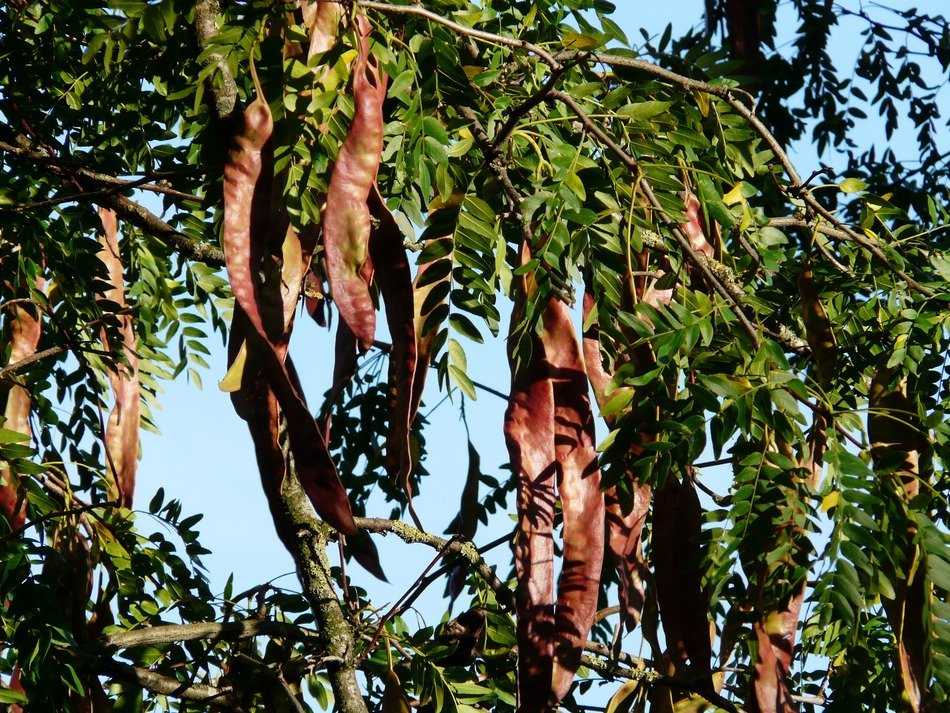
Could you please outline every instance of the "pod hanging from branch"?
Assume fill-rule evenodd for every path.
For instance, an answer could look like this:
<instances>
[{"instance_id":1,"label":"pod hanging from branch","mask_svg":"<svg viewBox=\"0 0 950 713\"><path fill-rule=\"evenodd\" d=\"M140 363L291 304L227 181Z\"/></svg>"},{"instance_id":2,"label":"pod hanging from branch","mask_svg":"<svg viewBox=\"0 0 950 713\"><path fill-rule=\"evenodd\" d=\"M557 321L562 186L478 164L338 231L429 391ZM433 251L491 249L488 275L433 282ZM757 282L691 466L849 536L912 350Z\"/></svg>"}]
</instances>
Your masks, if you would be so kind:
<instances>
[{"instance_id":1,"label":"pod hanging from branch","mask_svg":"<svg viewBox=\"0 0 950 713\"><path fill-rule=\"evenodd\" d=\"M402 234L378 190L374 185L369 197L369 205L374 224L370 238L370 253L373 263L377 267L375 275L384 303L387 321L392 340L392 350L389 356L389 377L388 394L390 417L390 427L386 447L386 466L391 477L402 486L411 500L410 477L413 465L410 444L410 433L414 415L413 386L416 370L417 353L414 299L411 272Z\"/></svg>"},{"instance_id":2,"label":"pod hanging from branch","mask_svg":"<svg viewBox=\"0 0 950 713\"><path fill-rule=\"evenodd\" d=\"M369 349L374 341L376 316L366 271L372 222L367 201L374 186L383 147L384 122L382 109L386 94L386 81L369 50L370 24L363 15L357 15L358 54L353 70L352 88L355 107L352 121L335 163L329 184L323 221L324 250L331 293L340 314L356 336L363 349Z\"/></svg>"},{"instance_id":3,"label":"pod hanging from branch","mask_svg":"<svg viewBox=\"0 0 950 713\"><path fill-rule=\"evenodd\" d=\"M708 598L702 584L702 573L697 568L695 561L700 552L698 540L701 534L702 510L695 487L688 477L681 481L670 473L665 484L654 492L652 528L652 551L658 603L669 656L677 669L681 669L689 659L694 674L709 675L712 655L709 622L707 617Z\"/></svg>"},{"instance_id":4,"label":"pod hanging from branch","mask_svg":"<svg viewBox=\"0 0 950 713\"><path fill-rule=\"evenodd\" d=\"M600 473L597 456L593 413L589 399L585 367L568 307L559 299L551 297L543 313L541 338L552 384L554 404L555 451L558 463L557 484L563 515L563 558L555 609L555 657L552 689L554 703L560 701L568 692L596 613L604 544L604 498L600 488Z\"/></svg>"},{"instance_id":5,"label":"pod hanging from branch","mask_svg":"<svg viewBox=\"0 0 950 713\"><path fill-rule=\"evenodd\" d=\"M921 483L929 480L921 470L921 463L929 460L924 450L930 447L914 400L909 393L907 379L895 380L893 371L884 366L875 371L869 390L868 435L871 442L871 452L876 468L884 470L895 487L882 489L908 502L919 496ZM894 583L894 597L882 597L882 604L896 639L903 699L908 709L915 712L928 710L929 687L928 664L931 635L925 617L931 616L932 584L927 581L926 567L921 561L920 547L914 540L918 527L915 520L908 516L906 524L907 538L900 566L884 574Z\"/></svg>"},{"instance_id":6,"label":"pod hanging from branch","mask_svg":"<svg viewBox=\"0 0 950 713\"><path fill-rule=\"evenodd\" d=\"M114 405L108 418L105 441L111 500L117 500L122 507L131 508L134 494L139 444L140 398L135 333L131 314L126 313L119 316L123 364L117 358L115 368L110 368L108 374L114 396ZM103 229L100 235L100 258L107 268L110 287L101 297L123 311L126 307L123 272L118 242L118 225L114 211L100 207L99 214ZM117 352L117 346L109 344L105 330L102 332L103 343L110 352Z\"/></svg>"},{"instance_id":7,"label":"pod hanging from branch","mask_svg":"<svg viewBox=\"0 0 950 713\"><path fill-rule=\"evenodd\" d=\"M452 277L453 239L450 235L431 239L428 244L437 248L435 252L441 256L430 262L419 265L413 285L414 319L414 330L416 337L416 355L412 389L411 417L414 421L421 400L437 337L442 323L448 313L447 301ZM432 299L430 295L437 298L441 293L442 299Z\"/></svg>"},{"instance_id":8,"label":"pod hanging from branch","mask_svg":"<svg viewBox=\"0 0 950 713\"><path fill-rule=\"evenodd\" d=\"M553 527L556 492L557 457L555 447L554 402L553 387L542 343L533 334L524 338L530 341L530 355L516 366L514 353L517 328L524 316L529 286L525 275L516 278L508 357L512 364L512 381L508 408L505 415L504 430L512 471L516 479L516 498L518 521L514 545L514 558L517 581L516 601L518 652L518 710L527 713L548 711L552 688L554 664L554 560Z\"/></svg>"},{"instance_id":9,"label":"pod hanging from branch","mask_svg":"<svg viewBox=\"0 0 950 713\"><path fill-rule=\"evenodd\" d=\"M289 337L289 325L284 323L287 304L273 316L273 310L268 312L269 323L265 326L260 299L261 286L258 274L271 229L272 151L270 145L273 121L252 64L251 69L257 96L245 111L242 126L225 167L223 244L228 275L236 303L236 318L239 309L246 319L248 344L286 418L290 447L301 484L319 515L345 535L357 532L348 500L326 446L326 441L304 400L286 356L286 341ZM264 421L249 419L254 440L269 441L273 436L270 423L255 429ZM254 373L245 373L240 382L249 389L256 378ZM279 479L284 476L284 465L270 474ZM241 348L235 345L231 350L235 361L240 356ZM244 400L251 403L260 401L260 397ZM293 291L295 305L298 286ZM285 229L284 239L292 238ZM291 244L290 248L295 254L297 249ZM300 256L306 251L300 246ZM290 292L284 298L290 301Z\"/></svg>"},{"instance_id":10,"label":"pod hanging from branch","mask_svg":"<svg viewBox=\"0 0 950 713\"><path fill-rule=\"evenodd\" d=\"M768 612L753 624L757 652L753 664L753 691L752 710L758 713L792 713L798 709L786 682L790 671L794 651L795 639L804 592L804 585L801 591L792 596L784 609Z\"/></svg>"},{"instance_id":11,"label":"pod hanging from branch","mask_svg":"<svg viewBox=\"0 0 950 713\"><path fill-rule=\"evenodd\" d=\"M628 471L633 502L629 511L625 511L618 495L616 486L611 486L604 491L607 538L607 549L618 574L621 617L628 631L632 631L639 621L646 597L645 584L647 568L643 555L642 533L652 496L652 488L648 485L643 485ZM583 316L586 327L583 337L583 352L588 379L598 404L602 409L613 394L608 395L611 377L604 366L597 321L593 314L595 299L589 288L585 290L583 301ZM604 417L609 429L616 427L616 419L613 415ZM637 455L641 452L639 448L631 448L631 455Z\"/></svg>"},{"instance_id":12,"label":"pod hanging from branch","mask_svg":"<svg viewBox=\"0 0 950 713\"><path fill-rule=\"evenodd\" d=\"M41 335L41 322L38 310L35 318L26 304L13 306L9 315L10 345L10 352L7 366L14 365L36 353ZM32 435L29 419L32 406L30 391L24 386L17 382L6 387L3 428L21 434L29 439ZM26 515L25 497L17 476L6 466L0 469L0 478L4 481L0 485L0 511L6 516L11 529L15 530L25 525ZM43 278L37 278L37 289L43 289Z\"/></svg>"},{"instance_id":13,"label":"pod hanging from branch","mask_svg":"<svg viewBox=\"0 0 950 713\"><path fill-rule=\"evenodd\" d=\"M542 306L540 336L531 331L523 338L530 346L530 356L515 352L515 340L524 319L528 300L536 297L537 286L525 275L515 281L515 308L512 319L513 333L509 336L513 378L504 432L517 481L519 525L514 548L518 579L519 711L544 711L556 706L569 690L596 613L604 543L604 502L596 451L593 413L590 405L584 361L567 306L552 296ZM553 552L552 531L555 494L560 496L563 519L563 562L557 586L557 600L553 602ZM522 246L522 265L529 260L528 246Z\"/></svg>"}]
</instances>

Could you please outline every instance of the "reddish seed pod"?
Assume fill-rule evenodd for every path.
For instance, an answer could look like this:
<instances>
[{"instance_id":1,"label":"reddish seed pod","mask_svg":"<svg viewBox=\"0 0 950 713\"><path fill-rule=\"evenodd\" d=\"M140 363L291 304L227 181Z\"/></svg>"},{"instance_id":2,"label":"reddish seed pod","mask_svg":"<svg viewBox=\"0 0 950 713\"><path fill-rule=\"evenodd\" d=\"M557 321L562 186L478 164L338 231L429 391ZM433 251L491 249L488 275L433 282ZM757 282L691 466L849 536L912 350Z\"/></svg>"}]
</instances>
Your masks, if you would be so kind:
<instances>
[{"instance_id":1,"label":"reddish seed pod","mask_svg":"<svg viewBox=\"0 0 950 713\"><path fill-rule=\"evenodd\" d=\"M331 292L342 319L346 321L364 349L369 349L374 341L376 316L365 268L369 255L369 240L372 226L368 198L374 186L383 147L383 103L386 93L386 83L369 51L369 35L372 27L361 14L357 17L358 39L358 55L354 66L352 87L355 106L353 119L334 166L328 189L323 225L325 257Z\"/></svg>"},{"instance_id":2,"label":"reddish seed pod","mask_svg":"<svg viewBox=\"0 0 950 713\"><path fill-rule=\"evenodd\" d=\"M126 363L109 372L115 403L108 420L105 439L110 479L116 490L110 497L117 497L123 507L132 508L136 476L139 444L140 398L135 334L131 315L125 314L120 317L121 347ZM99 257L107 267L110 287L103 295L104 299L123 308L126 306L122 264L119 251L117 218L113 210L100 208L99 213L103 228L100 238L101 248ZM104 330L103 339L110 351L116 350L114 346L108 345Z\"/></svg>"},{"instance_id":3,"label":"reddish seed pod","mask_svg":"<svg viewBox=\"0 0 950 713\"><path fill-rule=\"evenodd\" d=\"M35 354L41 335L41 321L31 313L31 309L25 305L17 305L11 308L10 317L10 351L8 365L13 365ZM32 435L29 420L32 404L30 393L23 385L15 384L9 387L4 413L4 428L28 436ZM17 529L25 525L26 509L20 484L14 480L14 474L7 468L1 468L0 475L4 482L0 486L0 510L7 518L11 529ZM43 285L41 278L36 285L42 290Z\"/></svg>"},{"instance_id":4,"label":"reddish seed pod","mask_svg":"<svg viewBox=\"0 0 950 713\"><path fill-rule=\"evenodd\" d=\"M625 512L617 495L617 488L612 486L605 490L607 549L620 578L619 595L622 620L629 631L633 630L639 621L644 606L646 593L645 586L647 567L643 554L642 533L652 496L652 488L648 485L642 485L629 473L633 502L629 512ZM610 397L607 392L612 378L605 368L601 351L599 329L596 319L590 317L595 304L594 296L586 290L583 301L584 324L588 325L582 341L584 358L587 375L597 403L602 409ZM606 416L605 421L610 429L614 428L616 419L612 416ZM640 448L633 446L632 455L640 453Z\"/></svg>"},{"instance_id":5,"label":"reddish seed pod","mask_svg":"<svg viewBox=\"0 0 950 713\"><path fill-rule=\"evenodd\" d=\"M600 477L594 429L594 417L589 398L585 367L568 307L557 298L551 297L542 316L541 340L548 365L554 400L555 447L558 464L557 486L562 506L563 522L563 558L555 610L555 658L552 686L552 703L558 703L568 692L596 613L604 544L604 498L600 488Z\"/></svg>"},{"instance_id":6,"label":"reddish seed pod","mask_svg":"<svg viewBox=\"0 0 950 713\"><path fill-rule=\"evenodd\" d=\"M411 498L410 478L412 467L412 459L409 440L414 413L413 386L416 370L416 334L414 300L411 272L402 234L375 185L370 194L369 204L375 223L370 240L370 254L374 265L379 266L375 274L385 306L385 312L392 340L392 349L389 359L389 379L388 396L391 422L386 448L386 465L390 476L404 488Z\"/></svg>"},{"instance_id":7,"label":"reddish seed pod","mask_svg":"<svg viewBox=\"0 0 950 713\"><path fill-rule=\"evenodd\" d=\"M554 397L543 349L535 338L530 360L513 373L509 404L505 415L504 432L512 469L517 479L517 501L518 523L514 547L514 558L518 584L516 596L518 652L518 710L528 712L547 711L552 682L554 654L554 566L553 529L557 461L554 444ZM525 298L522 290L516 293L516 305L511 324L517 326Z\"/></svg>"},{"instance_id":8,"label":"reddish seed pod","mask_svg":"<svg viewBox=\"0 0 950 713\"><path fill-rule=\"evenodd\" d=\"M684 202L687 221L679 226L688 239L693 249L709 258L714 258L714 249L707 236L707 228L701 212L701 206L698 199L688 187L682 194Z\"/></svg>"},{"instance_id":9,"label":"reddish seed pod","mask_svg":"<svg viewBox=\"0 0 950 713\"><path fill-rule=\"evenodd\" d=\"M246 109L241 133L237 136L225 170L223 243L228 274L237 304L250 326L247 334L265 376L268 393L272 392L286 417L288 437L301 484L319 515L344 534L354 534L356 529L348 499L327 449L325 439L303 399L284 347L277 351L262 317L257 273L270 229L270 191L272 179L272 158L269 147L273 121L252 65L251 69L257 97ZM256 426L253 418L249 423L254 438L262 444L272 436L270 420ZM285 465L274 462L266 474L278 480L282 479ZM299 246L300 276L305 270L304 247ZM289 324L280 323L274 331L278 334L289 333ZM278 319L285 320L286 303ZM297 250L292 243L288 248L297 256ZM236 346L233 350L236 359L240 351ZM293 290L293 301L295 305L297 293ZM289 302L291 297L289 292L284 298ZM255 375L247 375L253 383Z\"/></svg>"}]
</instances>

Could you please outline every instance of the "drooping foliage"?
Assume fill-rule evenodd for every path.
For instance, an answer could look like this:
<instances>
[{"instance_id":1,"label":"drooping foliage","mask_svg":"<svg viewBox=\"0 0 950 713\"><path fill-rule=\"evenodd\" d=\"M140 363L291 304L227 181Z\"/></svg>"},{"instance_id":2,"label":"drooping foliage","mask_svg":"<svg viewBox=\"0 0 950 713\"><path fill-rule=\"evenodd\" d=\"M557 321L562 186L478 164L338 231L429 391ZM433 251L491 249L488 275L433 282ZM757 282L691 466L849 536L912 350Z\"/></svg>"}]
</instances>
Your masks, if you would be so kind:
<instances>
[{"instance_id":1,"label":"drooping foliage","mask_svg":"<svg viewBox=\"0 0 950 713\"><path fill-rule=\"evenodd\" d=\"M946 18L904 8L818 0L708 0L693 30L635 37L605 0L350 2L13 1L0 8L0 365L0 614L3 630L0 700L25 710L307 710L583 710L591 704L613 710L939 710L950 693L950 627L947 484L950 317L946 122L939 109L950 61ZM227 341L227 373L214 375L248 429L274 527L296 563L300 593L265 584L243 593L211 593L192 517L161 492L133 498L141 428L151 428L161 380L186 377L200 384L214 331ZM429 401L461 411L482 392L504 397L495 428L507 445L507 461L466 431L468 453L454 473L427 473ZM437 557L409 593L384 608L351 560L385 580L374 538L382 532L434 549ZM439 579L464 613L434 629L409 614L421 591ZM293 359L302 308L331 333L317 358ZM477 358L504 339L510 375L485 385ZM440 522L416 506L433 489L462 504ZM854 73L834 55L846 26L860 31ZM304 394L304 370L326 374L327 394ZM827 167L791 160L811 144ZM489 550L511 545L499 566L488 565ZM880 126L889 144L863 137Z\"/></svg>"}]
</instances>

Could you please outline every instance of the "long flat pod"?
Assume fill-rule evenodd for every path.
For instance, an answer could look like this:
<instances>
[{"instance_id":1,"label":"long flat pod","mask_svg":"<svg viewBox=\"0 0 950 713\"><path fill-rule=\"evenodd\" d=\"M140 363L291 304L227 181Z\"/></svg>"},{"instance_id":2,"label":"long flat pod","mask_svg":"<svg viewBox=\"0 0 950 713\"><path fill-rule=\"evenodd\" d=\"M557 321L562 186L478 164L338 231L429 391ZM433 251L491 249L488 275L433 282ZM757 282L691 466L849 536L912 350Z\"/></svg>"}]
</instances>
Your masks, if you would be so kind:
<instances>
[{"instance_id":1,"label":"long flat pod","mask_svg":"<svg viewBox=\"0 0 950 713\"><path fill-rule=\"evenodd\" d=\"M132 315L124 314L119 317L122 342L121 348L126 363L109 370L109 378L113 391L115 402L109 416L105 438L108 457L107 467L110 473L110 482L115 487L119 502L123 507L132 508L136 477L139 441L140 400L136 343ZM115 213L111 209L99 208L99 214L103 229L100 235L101 248L99 256L107 268L110 287L103 295L104 299L122 308L126 307L123 272L118 242L118 227ZM116 348L111 345L107 345L111 351Z\"/></svg>"},{"instance_id":2,"label":"long flat pod","mask_svg":"<svg viewBox=\"0 0 950 713\"><path fill-rule=\"evenodd\" d=\"M811 264L806 262L800 274L798 283L807 340L815 358L819 385L824 392L831 387L836 372L837 356L837 343L828 314L820 300ZM809 455L805 465L811 474L809 481L810 487L816 488L820 482L823 466L823 455L827 445L827 430L830 424L828 413L815 411L808 441Z\"/></svg>"},{"instance_id":3,"label":"long flat pod","mask_svg":"<svg viewBox=\"0 0 950 713\"><path fill-rule=\"evenodd\" d=\"M753 623L753 634L757 644L757 651L752 663L753 672L751 709L759 713L791 713L800 709L792 697L788 682L794 651L800 612L806 591L805 584L803 580L797 588L780 607L765 608L759 605L759 615ZM811 474L805 481L809 483L814 477L812 469L815 462L821 463L824 455L825 441L812 440L810 457L802 459L801 465ZM775 447L789 459L794 457L790 445L776 438ZM766 581L770 572L778 563L769 564L761 563L759 581ZM797 523L794 527L803 536ZM792 507L801 507L800 502ZM797 499L797 494L789 497Z\"/></svg>"},{"instance_id":4,"label":"long flat pod","mask_svg":"<svg viewBox=\"0 0 950 713\"><path fill-rule=\"evenodd\" d=\"M386 93L386 83L370 54L368 37L372 28L363 15L357 15L358 53L354 66L352 88L355 107L353 118L335 163L329 183L323 222L324 250L330 289L342 319L346 321L364 349L369 349L374 341L376 319L375 310L364 270L369 254L369 243L372 224L367 200L374 186L383 147L384 122L382 108Z\"/></svg>"},{"instance_id":5,"label":"long flat pod","mask_svg":"<svg viewBox=\"0 0 950 713\"><path fill-rule=\"evenodd\" d=\"M252 67L257 97L245 110L241 131L235 138L235 146L225 167L223 244L228 275L237 304L243 312L251 329L247 330L253 350L258 356L268 383L286 416L289 440L301 484L320 516L343 533L352 535L356 530L349 503L326 447L325 439L269 337L263 321L259 301L259 282L257 274L269 229L271 170L269 143L273 129L273 120Z\"/></svg>"},{"instance_id":6,"label":"long flat pod","mask_svg":"<svg viewBox=\"0 0 950 713\"><path fill-rule=\"evenodd\" d=\"M41 320L33 315L27 305L16 305L11 308L11 316L9 320L10 338L10 349L8 365L13 365L35 354L41 335ZM32 406L32 400L29 390L21 384L13 384L7 389L3 428L22 434L28 437L32 435L29 419ZM26 515L25 501L19 483L14 481L14 474L6 467L0 469L0 478L4 479L0 487L0 509L7 519L12 530L24 526ZM37 287L42 289L42 282L39 278Z\"/></svg>"},{"instance_id":7,"label":"long flat pod","mask_svg":"<svg viewBox=\"0 0 950 713\"><path fill-rule=\"evenodd\" d=\"M639 620L646 599L645 584L647 567L643 556L642 535L652 496L652 486L640 484L632 473L628 473L633 499L632 507L626 513L618 497L616 486L611 486L604 491L607 540L607 550L618 573L621 617L628 631L632 631ZM585 291L583 302L584 324L588 325L584 332L582 346L587 376L598 405L602 408L610 398L607 391L612 378L605 368L601 351L599 329L596 319L592 315L595 303L594 297L589 291ZM613 416L605 416L604 420L611 429L615 428L616 420Z\"/></svg>"},{"instance_id":8,"label":"long flat pod","mask_svg":"<svg viewBox=\"0 0 950 713\"><path fill-rule=\"evenodd\" d=\"M593 414L589 398L585 366L568 307L552 296L543 311L541 339L549 368L554 402L555 451L558 463L557 484L563 512L563 562L558 582L555 612L555 659L552 683L552 703L560 701L569 689L596 613L604 544L604 498L600 488L600 472L597 457Z\"/></svg>"},{"instance_id":9,"label":"long flat pod","mask_svg":"<svg viewBox=\"0 0 950 713\"><path fill-rule=\"evenodd\" d=\"M416 336L414 298L411 272L402 234L375 185L370 193L369 204L375 223L370 240L370 252L375 269L375 277L384 301L386 317L392 339L392 350L390 356L388 395L390 414L390 427L386 449L386 464L390 475L411 495L410 477L412 464L409 436L414 415L413 385L416 369Z\"/></svg>"},{"instance_id":10,"label":"long flat pod","mask_svg":"<svg viewBox=\"0 0 950 713\"><path fill-rule=\"evenodd\" d=\"M554 561L553 528L557 460L555 448L554 395L542 344L534 335L529 336L531 353L516 363L514 344L527 300L527 287L525 277L516 277L514 303L509 340L509 356L512 366L512 384L504 424L504 434L516 483L518 522L514 545L514 560L517 579L516 601L518 652L518 710L524 713L548 711L554 663Z\"/></svg>"},{"instance_id":11,"label":"long flat pod","mask_svg":"<svg viewBox=\"0 0 950 713\"><path fill-rule=\"evenodd\" d=\"M801 590L792 596L784 609L769 612L753 624L753 631L757 644L757 654L753 662L753 697L751 709L759 713L791 713L799 709L793 698L786 682L791 666L800 611L805 593L803 585Z\"/></svg>"},{"instance_id":12,"label":"long flat pod","mask_svg":"<svg viewBox=\"0 0 950 713\"><path fill-rule=\"evenodd\" d=\"M908 502L918 497L923 482L925 489L929 480L920 465L930 460L929 445L913 394L909 392L906 378L896 380L891 368L881 367L874 372L869 391L868 435L871 442L871 452L876 468L891 459L888 469L897 466L893 473L882 477L897 487L887 487L882 490ZM886 574L895 585L893 597L882 596L881 601L895 637L902 690L901 695L909 710L916 712L928 709L930 699L928 665L931 634L925 621L930 607L931 585L926 580L926 567L921 561L919 546L912 538L916 535L918 526L915 518L907 517L906 524L907 537L899 566Z\"/></svg>"},{"instance_id":13,"label":"long flat pod","mask_svg":"<svg viewBox=\"0 0 950 713\"><path fill-rule=\"evenodd\" d=\"M427 245L435 247L440 257L432 261L419 265L413 284L414 302L414 329L416 337L416 353L415 370L412 385L412 395L411 414L414 419L421 400L435 342L444 319L439 313L448 313L447 301L449 290L444 288L444 298L433 305L427 297L440 285L451 284L451 278L453 247L453 239L451 235L431 239ZM439 279L432 279L435 274Z\"/></svg>"},{"instance_id":14,"label":"long flat pod","mask_svg":"<svg viewBox=\"0 0 950 713\"><path fill-rule=\"evenodd\" d=\"M707 616L708 598L702 586L702 576L695 563L700 551L698 540L701 534L702 510L694 485L688 477L681 481L671 474L664 485L654 492L652 531L652 550L658 603L669 654L677 669L690 660L695 673L708 673L710 669L711 643Z\"/></svg>"}]
</instances>

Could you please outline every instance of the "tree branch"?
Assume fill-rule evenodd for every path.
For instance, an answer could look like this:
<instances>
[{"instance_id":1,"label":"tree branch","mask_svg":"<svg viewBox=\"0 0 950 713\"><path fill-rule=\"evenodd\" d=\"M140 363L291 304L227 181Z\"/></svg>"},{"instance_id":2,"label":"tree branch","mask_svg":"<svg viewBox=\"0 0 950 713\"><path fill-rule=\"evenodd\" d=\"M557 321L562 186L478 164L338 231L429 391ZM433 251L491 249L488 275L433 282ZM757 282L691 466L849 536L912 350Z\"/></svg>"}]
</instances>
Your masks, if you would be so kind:
<instances>
[{"instance_id":1,"label":"tree branch","mask_svg":"<svg viewBox=\"0 0 950 713\"><path fill-rule=\"evenodd\" d=\"M115 679L137 684L154 692L186 700L222 706L234 705L239 702L235 692L230 686L217 687L203 684L191 684L155 672L147 669L109 659L97 661L95 667L97 672Z\"/></svg>"},{"instance_id":2,"label":"tree branch","mask_svg":"<svg viewBox=\"0 0 950 713\"><path fill-rule=\"evenodd\" d=\"M436 23L444 26L462 35L487 42L498 44L533 53L553 69L561 69L561 64L553 55L542 48L525 40L508 37L467 27L450 20L434 12L427 10L419 5L392 5L388 3L365 0L359 0L355 4L368 9L372 9L383 13L421 16Z\"/></svg>"},{"instance_id":3,"label":"tree branch","mask_svg":"<svg viewBox=\"0 0 950 713\"><path fill-rule=\"evenodd\" d=\"M279 538L293 558L303 590L319 625L318 639L327 667L327 671L339 713L368 713L356 675L353 626L347 617L331 576L327 548L333 529L316 518L308 499L291 468L279 483L264 469L262 481Z\"/></svg>"},{"instance_id":4,"label":"tree branch","mask_svg":"<svg viewBox=\"0 0 950 713\"><path fill-rule=\"evenodd\" d=\"M481 556L476 547L471 541L458 539L448 540L423 531L400 521L377 518L362 518L355 518L357 526L370 532L385 534L391 532L408 544L422 543L437 550L443 550L461 556L473 565L476 571L493 590L500 605L509 611L514 605L514 596L510 589L499 579L493 568L488 565Z\"/></svg>"},{"instance_id":5,"label":"tree branch","mask_svg":"<svg viewBox=\"0 0 950 713\"><path fill-rule=\"evenodd\" d=\"M237 90L235 81L223 56L217 53L210 53L201 66L216 65L220 78L220 84L216 84L214 73L208 75L205 81L205 90L211 98L210 107L215 120L224 120L233 116L236 108ZM200 48L203 49L209 45L218 34L217 16L220 12L220 0L201 0L195 7L194 31Z\"/></svg>"},{"instance_id":6,"label":"tree branch","mask_svg":"<svg viewBox=\"0 0 950 713\"><path fill-rule=\"evenodd\" d=\"M416 5L406 6L359 0L360 6L386 13L422 16L467 37L523 50L534 54L554 71L562 71L562 62L585 59L615 67L623 67L642 71L686 89L705 92L723 99L745 120L768 146L788 176L791 185L785 190L791 196L801 199L811 211L828 221L851 240L867 250L879 261L907 283L908 287L928 297L935 295L932 290L921 285L903 271L893 266L880 248L876 244L845 224L814 198L803 183L791 160L778 141L755 114L755 105L751 95L741 89L712 84L684 76L643 60L604 53L593 53L566 51L553 55L542 48L529 42L464 26Z\"/></svg>"},{"instance_id":7,"label":"tree branch","mask_svg":"<svg viewBox=\"0 0 950 713\"><path fill-rule=\"evenodd\" d=\"M638 160L621 147L598 125L591 119L575 99L568 94L557 90L551 90L548 96L561 102L573 111L583 125L603 143L637 176L640 188L657 215L663 220L680 247L685 257L693 262L706 278L710 286L734 308L734 312L756 349L760 346L758 331L745 314L742 301L728 292L706 262L701 259L702 255L693 249L689 240L680 228L665 211L653 192L651 185L643 174Z\"/></svg>"},{"instance_id":8,"label":"tree branch","mask_svg":"<svg viewBox=\"0 0 950 713\"><path fill-rule=\"evenodd\" d=\"M66 347L56 346L35 353L16 362L8 365L0 369L0 382L10 376L11 376L24 369L36 362L64 351Z\"/></svg>"},{"instance_id":9,"label":"tree branch","mask_svg":"<svg viewBox=\"0 0 950 713\"><path fill-rule=\"evenodd\" d=\"M240 621L220 623L199 623L180 625L153 626L141 629L121 632L104 637L101 643L108 650L116 650L148 645L155 645L175 642L199 640L232 641L259 636L268 636L274 638L282 638L303 643L319 643L319 633L292 624L265 619L248 619Z\"/></svg>"},{"instance_id":10,"label":"tree branch","mask_svg":"<svg viewBox=\"0 0 950 713\"><path fill-rule=\"evenodd\" d=\"M802 181L790 158L778 141L755 114L755 107L747 93L734 88L711 84L687 77L642 60L603 53L589 54L590 59L614 67L622 67L639 70L675 84L683 88L707 93L723 99L732 109L737 112L766 144L780 164L788 177L790 184L784 191L792 197L801 199L813 213L827 220L837 231L831 236L852 241L864 248L899 277L907 283L908 287L928 297L935 295L932 290L921 285L903 271L893 266L878 245L845 224L813 197ZM574 51L567 53L561 53L557 56L564 61L582 55Z\"/></svg>"},{"instance_id":11,"label":"tree branch","mask_svg":"<svg viewBox=\"0 0 950 713\"><path fill-rule=\"evenodd\" d=\"M124 196L119 191L128 189L131 183L93 170L56 159L44 151L38 151L0 141L0 150L38 165L45 166L49 173L64 179L75 179L83 187L90 187L96 194L96 202L115 211L119 217L151 235L164 241L184 257L216 266L224 266L224 253L218 247L189 238L146 208ZM104 186L113 190L101 190Z\"/></svg>"},{"instance_id":12,"label":"tree branch","mask_svg":"<svg viewBox=\"0 0 950 713\"><path fill-rule=\"evenodd\" d=\"M643 681L649 686L660 686L687 691L696 695L717 707L731 713L745 713L744 710L728 699L707 687L693 683L687 680L676 679L664 676L653 670L634 669L621 666L613 662L585 655L581 657L581 664L607 677L620 678Z\"/></svg>"}]
</instances>

